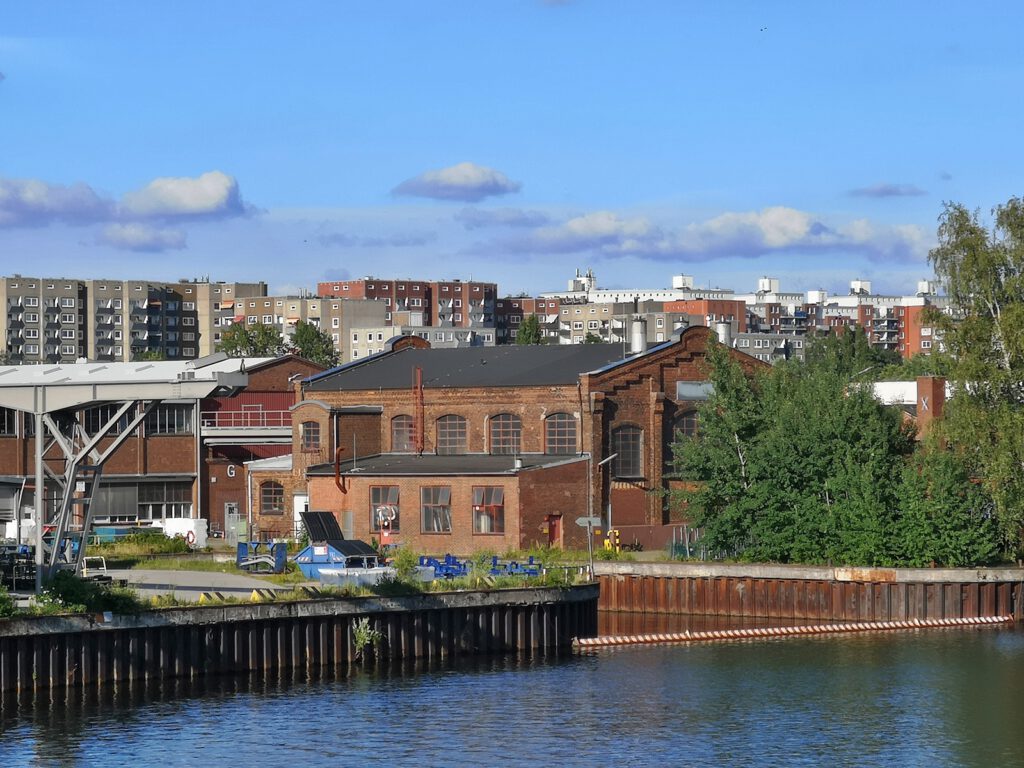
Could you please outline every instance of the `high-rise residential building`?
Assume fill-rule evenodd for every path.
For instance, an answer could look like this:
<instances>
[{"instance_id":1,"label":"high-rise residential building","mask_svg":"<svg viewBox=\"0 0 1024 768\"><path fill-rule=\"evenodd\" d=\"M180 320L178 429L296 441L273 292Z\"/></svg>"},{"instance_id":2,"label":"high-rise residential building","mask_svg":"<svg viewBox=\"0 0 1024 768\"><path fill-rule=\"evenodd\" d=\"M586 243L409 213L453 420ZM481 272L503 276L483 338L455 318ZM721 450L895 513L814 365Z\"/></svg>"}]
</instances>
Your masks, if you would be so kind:
<instances>
[{"instance_id":1,"label":"high-rise residential building","mask_svg":"<svg viewBox=\"0 0 1024 768\"><path fill-rule=\"evenodd\" d=\"M354 299L378 299L388 307L385 319L388 325L405 324L415 326L450 327L477 329L494 328L497 284L462 280L436 281L365 277L361 279L321 282L317 286L317 296ZM396 323L395 313L410 313Z\"/></svg>"},{"instance_id":2,"label":"high-rise residential building","mask_svg":"<svg viewBox=\"0 0 1024 768\"><path fill-rule=\"evenodd\" d=\"M213 353L219 341L222 324L222 303L233 304L238 298L266 294L266 283L232 283L184 280L172 283L142 280L59 278L40 278L15 275L0 279L0 332L8 362L16 364L71 362L81 358L103 361L130 361L149 354L171 360L197 358Z\"/></svg>"}]
</instances>

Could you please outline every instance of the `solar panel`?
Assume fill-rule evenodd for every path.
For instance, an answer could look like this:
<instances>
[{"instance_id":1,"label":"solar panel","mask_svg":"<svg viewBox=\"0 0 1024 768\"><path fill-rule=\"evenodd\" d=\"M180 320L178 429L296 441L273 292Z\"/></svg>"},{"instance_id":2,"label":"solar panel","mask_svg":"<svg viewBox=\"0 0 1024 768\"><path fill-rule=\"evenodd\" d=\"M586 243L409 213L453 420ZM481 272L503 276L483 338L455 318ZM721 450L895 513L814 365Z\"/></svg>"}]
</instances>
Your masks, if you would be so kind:
<instances>
[{"instance_id":1,"label":"solar panel","mask_svg":"<svg viewBox=\"0 0 1024 768\"><path fill-rule=\"evenodd\" d=\"M340 540L345 540L337 520L331 512L323 511L308 511L300 513L303 523L311 541L320 542Z\"/></svg>"}]
</instances>

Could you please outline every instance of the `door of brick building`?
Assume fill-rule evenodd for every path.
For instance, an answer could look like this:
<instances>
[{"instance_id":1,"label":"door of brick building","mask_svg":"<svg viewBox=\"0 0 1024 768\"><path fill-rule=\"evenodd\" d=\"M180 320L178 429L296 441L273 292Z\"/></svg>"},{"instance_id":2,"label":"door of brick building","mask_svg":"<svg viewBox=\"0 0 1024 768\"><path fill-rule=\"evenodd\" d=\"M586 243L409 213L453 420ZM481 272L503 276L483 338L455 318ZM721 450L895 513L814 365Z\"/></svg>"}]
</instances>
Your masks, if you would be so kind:
<instances>
[{"instance_id":1,"label":"door of brick building","mask_svg":"<svg viewBox=\"0 0 1024 768\"><path fill-rule=\"evenodd\" d=\"M561 515L549 515L547 519L548 529L548 545L553 547L561 545L562 519Z\"/></svg>"}]
</instances>

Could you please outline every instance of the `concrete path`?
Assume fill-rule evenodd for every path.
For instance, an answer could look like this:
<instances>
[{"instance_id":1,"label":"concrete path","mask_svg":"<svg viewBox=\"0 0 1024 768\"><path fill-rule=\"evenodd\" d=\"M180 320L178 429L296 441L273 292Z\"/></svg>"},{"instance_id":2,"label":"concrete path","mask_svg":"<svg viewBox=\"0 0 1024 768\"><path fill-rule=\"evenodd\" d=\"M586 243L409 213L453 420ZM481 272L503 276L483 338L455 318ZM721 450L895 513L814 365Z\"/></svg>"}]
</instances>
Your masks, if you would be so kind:
<instances>
[{"instance_id":1,"label":"concrete path","mask_svg":"<svg viewBox=\"0 0 1024 768\"><path fill-rule=\"evenodd\" d=\"M243 598L249 596L254 589L287 590L292 587L283 587L264 580L246 576L213 572L176 570L118 569L109 569L108 574L113 580L123 580L143 598L173 593L176 597L186 600L197 601L203 592L219 592L224 595Z\"/></svg>"}]
</instances>

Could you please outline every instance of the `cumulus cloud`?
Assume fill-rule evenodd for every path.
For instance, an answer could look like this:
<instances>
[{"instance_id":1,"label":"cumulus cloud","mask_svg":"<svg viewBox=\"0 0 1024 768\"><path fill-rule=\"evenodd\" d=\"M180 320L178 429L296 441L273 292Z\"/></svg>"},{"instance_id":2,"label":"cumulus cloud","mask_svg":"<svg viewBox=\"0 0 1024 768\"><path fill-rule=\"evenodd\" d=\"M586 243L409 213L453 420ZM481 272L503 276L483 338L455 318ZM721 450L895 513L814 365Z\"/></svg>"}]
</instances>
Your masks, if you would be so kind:
<instances>
[{"instance_id":1,"label":"cumulus cloud","mask_svg":"<svg viewBox=\"0 0 1024 768\"><path fill-rule=\"evenodd\" d=\"M140 223L129 223L127 224L112 224L105 227L96 237L96 243L120 249L141 252L156 252L168 250L180 250L186 248L186 235L182 230L156 227Z\"/></svg>"},{"instance_id":2,"label":"cumulus cloud","mask_svg":"<svg viewBox=\"0 0 1024 768\"><path fill-rule=\"evenodd\" d=\"M756 211L729 212L675 229L655 225L644 217L624 218L613 212L601 211L576 217L558 225L540 227L525 237L502 241L496 245L511 251L525 253L574 253L586 251L605 257L629 256L660 260L706 261L721 258L754 258L779 252L800 253L848 251L859 252L871 260L884 260L919 261L927 251L926 237L919 227L911 226L879 226L863 219L840 225L829 225L811 213L779 206Z\"/></svg>"},{"instance_id":3,"label":"cumulus cloud","mask_svg":"<svg viewBox=\"0 0 1024 768\"><path fill-rule=\"evenodd\" d=\"M85 225L107 220L114 214L114 202L102 197L86 184L78 183L68 186L49 184L43 181L27 179L0 179L0 227L29 227L44 226L54 223Z\"/></svg>"},{"instance_id":4,"label":"cumulus cloud","mask_svg":"<svg viewBox=\"0 0 1024 768\"><path fill-rule=\"evenodd\" d=\"M413 247L428 245L436 240L436 235L431 234L411 235L396 235L385 237L362 237L341 233L332 233L318 236L318 242L325 247L339 247L344 248L367 247L392 247L396 248Z\"/></svg>"},{"instance_id":5,"label":"cumulus cloud","mask_svg":"<svg viewBox=\"0 0 1024 768\"><path fill-rule=\"evenodd\" d=\"M492 227L536 227L549 223L549 217L541 212L511 208L491 209L481 209L473 207L466 207L454 215L454 219L466 229L471 230Z\"/></svg>"},{"instance_id":6,"label":"cumulus cloud","mask_svg":"<svg viewBox=\"0 0 1024 768\"><path fill-rule=\"evenodd\" d=\"M876 198L899 197L920 196L927 195L926 191L919 188L914 185L907 184L880 183L875 185L863 188L854 189L849 192L851 196Z\"/></svg>"},{"instance_id":7,"label":"cumulus cloud","mask_svg":"<svg viewBox=\"0 0 1024 768\"><path fill-rule=\"evenodd\" d=\"M125 194L121 202L121 213L130 218L224 218L244 214L245 208L241 198L238 183L234 178L220 171L210 171L195 178L187 177L171 177L157 178L140 190Z\"/></svg>"},{"instance_id":8,"label":"cumulus cloud","mask_svg":"<svg viewBox=\"0 0 1024 768\"><path fill-rule=\"evenodd\" d=\"M405 180L392 190L394 195L423 197L442 200L470 202L478 202L488 197L504 195L520 191L521 184L511 180L504 174L494 169L468 162L464 162L447 168L427 171L415 177Z\"/></svg>"}]
</instances>

